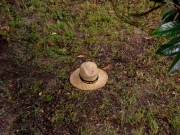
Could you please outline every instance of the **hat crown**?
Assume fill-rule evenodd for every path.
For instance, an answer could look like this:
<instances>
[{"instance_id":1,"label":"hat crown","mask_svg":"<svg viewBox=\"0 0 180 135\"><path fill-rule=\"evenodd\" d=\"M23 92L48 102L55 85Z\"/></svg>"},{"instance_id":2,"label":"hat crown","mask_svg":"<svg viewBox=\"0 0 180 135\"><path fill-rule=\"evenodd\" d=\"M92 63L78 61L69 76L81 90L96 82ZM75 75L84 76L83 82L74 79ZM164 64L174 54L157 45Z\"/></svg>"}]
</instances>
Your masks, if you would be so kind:
<instances>
[{"instance_id":1,"label":"hat crown","mask_svg":"<svg viewBox=\"0 0 180 135\"><path fill-rule=\"evenodd\" d=\"M101 69L99 69L95 63L91 62L86 62L81 64L80 68L77 68L70 76L70 81L73 86L79 89L84 90L95 90L104 86L106 83L108 79L108 76L106 72Z\"/></svg>"},{"instance_id":2,"label":"hat crown","mask_svg":"<svg viewBox=\"0 0 180 135\"><path fill-rule=\"evenodd\" d=\"M96 64L92 62L84 62L80 67L80 76L84 79L88 81L92 81L96 79L98 75L98 69Z\"/></svg>"}]
</instances>

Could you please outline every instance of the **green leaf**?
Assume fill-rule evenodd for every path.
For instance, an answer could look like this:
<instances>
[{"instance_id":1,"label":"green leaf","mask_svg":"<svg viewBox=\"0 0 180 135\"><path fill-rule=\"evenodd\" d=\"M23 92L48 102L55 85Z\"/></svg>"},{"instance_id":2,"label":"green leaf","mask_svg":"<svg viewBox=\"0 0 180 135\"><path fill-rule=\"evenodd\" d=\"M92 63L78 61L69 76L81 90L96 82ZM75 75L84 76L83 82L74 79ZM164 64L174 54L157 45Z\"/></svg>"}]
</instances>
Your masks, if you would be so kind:
<instances>
[{"instance_id":1,"label":"green leaf","mask_svg":"<svg viewBox=\"0 0 180 135\"><path fill-rule=\"evenodd\" d=\"M180 34L180 22L178 21L174 22L169 22L164 24L159 27L154 31L153 30L152 36L161 37L170 37L175 36L179 34Z\"/></svg>"},{"instance_id":2,"label":"green leaf","mask_svg":"<svg viewBox=\"0 0 180 135\"><path fill-rule=\"evenodd\" d=\"M168 70L168 73L171 73L179 69L180 67L180 51L176 56L174 60Z\"/></svg>"},{"instance_id":3,"label":"green leaf","mask_svg":"<svg viewBox=\"0 0 180 135\"><path fill-rule=\"evenodd\" d=\"M171 56L177 54L180 50L180 37L178 37L180 36L176 37L169 41L168 43L161 46L160 47L156 52L156 54L167 56Z\"/></svg>"},{"instance_id":4,"label":"green leaf","mask_svg":"<svg viewBox=\"0 0 180 135\"><path fill-rule=\"evenodd\" d=\"M162 20L162 24L164 24L171 21L174 21L175 18L177 13L179 12L176 10L170 10L170 11L164 14Z\"/></svg>"}]
</instances>

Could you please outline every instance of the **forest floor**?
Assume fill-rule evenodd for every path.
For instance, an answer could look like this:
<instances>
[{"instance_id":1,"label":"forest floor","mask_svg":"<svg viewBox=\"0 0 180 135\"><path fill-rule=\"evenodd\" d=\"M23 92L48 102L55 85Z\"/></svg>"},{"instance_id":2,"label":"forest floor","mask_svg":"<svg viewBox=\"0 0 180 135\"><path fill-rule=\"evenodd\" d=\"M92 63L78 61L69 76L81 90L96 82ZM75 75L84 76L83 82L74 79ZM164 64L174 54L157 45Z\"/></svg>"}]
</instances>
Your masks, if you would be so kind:
<instances>
[{"instance_id":1,"label":"forest floor","mask_svg":"<svg viewBox=\"0 0 180 135\"><path fill-rule=\"evenodd\" d=\"M180 135L180 72L178 71L171 74L167 74L167 70L173 59L172 57L164 57L154 54L158 47L167 40L154 38L140 28L137 28L126 23L116 16L112 7L111 3L102 0L98 2L76 0L7 0L1 0L0 5L0 134L5 135ZM92 91L83 91L76 88L71 85L69 79L70 74L81 65L84 61L92 61L96 63L98 67L106 71L109 77L107 84L100 89ZM120 1L118 5L119 13L138 12L142 12L152 8L153 3L143 0L132 0L130 1ZM154 29L160 25L160 9L144 17L136 18L141 24Z\"/></svg>"}]
</instances>

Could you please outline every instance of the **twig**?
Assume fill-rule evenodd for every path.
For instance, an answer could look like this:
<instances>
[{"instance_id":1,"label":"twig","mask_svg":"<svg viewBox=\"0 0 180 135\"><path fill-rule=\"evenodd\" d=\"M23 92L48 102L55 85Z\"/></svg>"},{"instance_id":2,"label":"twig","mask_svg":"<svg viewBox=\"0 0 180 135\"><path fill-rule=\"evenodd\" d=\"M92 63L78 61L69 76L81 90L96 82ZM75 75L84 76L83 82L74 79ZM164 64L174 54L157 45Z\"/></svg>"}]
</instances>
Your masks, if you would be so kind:
<instances>
[{"instance_id":1,"label":"twig","mask_svg":"<svg viewBox=\"0 0 180 135\"><path fill-rule=\"evenodd\" d=\"M136 27L139 27L145 31L149 33L147 34L151 34L153 30L143 25L136 19L131 19L130 16L123 14L122 15L123 11L121 12L119 12L117 8L117 4L114 2L112 1L114 0L110 0L112 4L113 9L117 17L126 23L127 23Z\"/></svg>"},{"instance_id":2,"label":"twig","mask_svg":"<svg viewBox=\"0 0 180 135\"><path fill-rule=\"evenodd\" d=\"M132 13L129 15L136 17L141 17L146 15L154 11L155 10L159 9L160 8L165 5L165 3L161 3L161 4L157 6L152 8L152 9L149 10L138 14L139 13Z\"/></svg>"}]
</instances>

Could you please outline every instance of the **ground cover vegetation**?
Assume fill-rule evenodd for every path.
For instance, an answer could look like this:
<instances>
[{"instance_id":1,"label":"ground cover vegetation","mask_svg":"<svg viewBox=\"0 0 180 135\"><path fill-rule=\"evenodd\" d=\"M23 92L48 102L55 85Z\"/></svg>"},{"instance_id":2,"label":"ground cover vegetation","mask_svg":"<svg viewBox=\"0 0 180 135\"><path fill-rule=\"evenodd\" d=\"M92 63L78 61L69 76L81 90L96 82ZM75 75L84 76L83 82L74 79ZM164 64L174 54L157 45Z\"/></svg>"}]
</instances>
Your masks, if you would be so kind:
<instances>
[{"instance_id":1,"label":"ground cover vegetation","mask_svg":"<svg viewBox=\"0 0 180 135\"><path fill-rule=\"evenodd\" d=\"M0 134L19 135L121 135L176 135L180 134L180 100L179 85L180 81L179 70L168 75L167 70L174 57L163 57L155 54L156 50L170 39L166 39L152 38L146 30L140 27L135 27L125 22L117 16L110 1L102 0L88 0L84 1L80 0L2 0L0 3L0 94ZM96 91L81 91L75 88L69 83L69 75L85 61L94 61L97 65L108 73L109 77L108 82L106 86ZM118 2L117 10L132 14L143 12L154 7L154 2L146 0L137 0L127 1L123 0ZM139 17L138 20L142 25L154 30L161 25L160 9L154 11L146 16Z\"/></svg>"}]
</instances>

